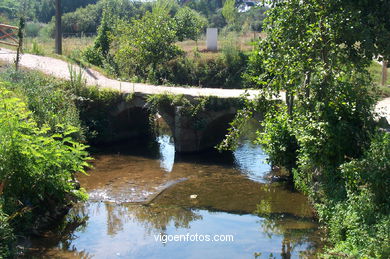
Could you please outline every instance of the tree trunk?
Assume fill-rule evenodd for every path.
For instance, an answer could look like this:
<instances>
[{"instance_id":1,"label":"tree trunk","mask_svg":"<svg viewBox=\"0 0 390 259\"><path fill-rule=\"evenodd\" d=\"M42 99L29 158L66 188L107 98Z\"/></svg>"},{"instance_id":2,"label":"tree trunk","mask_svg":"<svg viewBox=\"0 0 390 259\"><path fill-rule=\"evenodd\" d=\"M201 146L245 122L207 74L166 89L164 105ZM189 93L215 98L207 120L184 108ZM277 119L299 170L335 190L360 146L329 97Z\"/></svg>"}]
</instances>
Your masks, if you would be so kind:
<instances>
[{"instance_id":1,"label":"tree trunk","mask_svg":"<svg viewBox=\"0 0 390 259\"><path fill-rule=\"evenodd\" d=\"M388 63L388 61L383 60L382 63L382 73L381 84L382 86L386 86L387 80L387 73L388 67L387 69Z\"/></svg>"},{"instance_id":2,"label":"tree trunk","mask_svg":"<svg viewBox=\"0 0 390 259\"><path fill-rule=\"evenodd\" d=\"M55 14L56 20L55 41L55 48L56 54L62 55L62 23L61 19L62 14L61 5L61 0L55 0L56 2L56 16Z\"/></svg>"},{"instance_id":3,"label":"tree trunk","mask_svg":"<svg viewBox=\"0 0 390 259\"><path fill-rule=\"evenodd\" d=\"M17 36L18 34L18 44L16 57L15 64L15 68L17 72L19 68L20 59L20 56L22 51L23 45L23 39L24 37L23 32L24 34L25 21L23 17L21 17L19 21L19 26Z\"/></svg>"}]
</instances>

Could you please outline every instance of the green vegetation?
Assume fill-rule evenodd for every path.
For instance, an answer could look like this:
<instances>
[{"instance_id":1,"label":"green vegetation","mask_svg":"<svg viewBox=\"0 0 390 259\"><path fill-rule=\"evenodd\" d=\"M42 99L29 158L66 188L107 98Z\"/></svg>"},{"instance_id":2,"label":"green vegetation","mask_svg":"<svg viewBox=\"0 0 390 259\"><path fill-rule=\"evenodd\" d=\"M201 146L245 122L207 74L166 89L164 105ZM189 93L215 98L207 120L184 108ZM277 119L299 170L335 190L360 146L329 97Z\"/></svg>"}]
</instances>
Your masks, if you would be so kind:
<instances>
[{"instance_id":1,"label":"green vegetation","mask_svg":"<svg viewBox=\"0 0 390 259\"><path fill-rule=\"evenodd\" d=\"M19 17L20 14L23 13L27 16L26 18L30 20L36 20L40 22L45 23L49 22L55 13L55 8L53 0L0 0L0 12L9 19L13 19ZM83 7L90 4L94 4L99 0L62 0L63 4L63 12L66 13L72 12L79 8Z\"/></svg>"},{"instance_id":2,"label":"green vegetation","mask_svg":"<svg viewBox=\"0 0 390 259\"><path fill-rule=\"evenodd\" d=\"M244 73L247 62L247 55L233 47L226 46L219 57L213 59L195 58L193 59L181 56L168 62L162 66L158 67L152 77L147 79L158 84L192 85L203 87L243 88L242 74Z\"/></svg>"},{"instance_id":3,"label":"green vegetation","mask_svg":"<svg viewBox=\"0 0 390 259\"><path fill-rule=\"evenodd\" d=\"M62 20L64 37L63 53L71 60L81 64L94 66L109 75L136 81L146 81L159 84L169 84L192 85L204 87L215 87L238 88L243 87L242 75L247 65L246 51L252 48L249 43L256 38L256 34L248 36L251 31L260 31L266 8L260 7L254 7L247 12L239 13L236 7L242 2L238 1L227 1L224 6L224 1L176 1L172 0L146 1L110 0L71 1L63 0L64 15ZM14 23L18 15L24 15L27 21L26 32L25 51L39 55L52 55L54 51L54 42L52 38L54 34L54 5L47 0L33 1L25 0L26 5L14 0L3 1L5 6L12 6L4 12L8 23ZM198 41L204 33L206 26L216 26L221 29L222 52L209 54L206 50L198 48ZM187 49L183 52L177 46L182 45L176 43L185 41L183 45L193 44L192 49ZM227 41L235 42L234 49L232 44L224 44L225 37ZM16 16L12 14L11 9L19 12ZM67 37L76 34L80 39ZM164 25L164 29L157 27L157 23ZM26 13L26 6L28 6L31 13ZM97 32L97 38L89 37ZM203 38L200 46L205 42ZM243 48L241 41L245 41ZM46 17L51 14L50 20Z\"/></svg>"},{"instance_id":4,"label":"green vegetation","mask_svg":"<svg viewBox=\"0 0 390 259\"><path fill-rule=\"evenodd\" d=\"M94 43L87 48L73 52L75 59L96 65L116 76L139 81L147 81L159 84L173 84L233 88L246 86L259 88L262 93L258 100L248 101L233 123L229 137L221 144L221 148L234 147L243 125L257 111L265 112L257 142L263 146L273 166L284 167L289 171L297 189L308 195L317 209L319 220L326 225L331 243L325 251L326 256L333 257L343 256L367 258L389 258L390 228L390 136L378 129L372 113L378 96L378 84L381 67L371 60L380 56L390 59L390 47L388 41L390 22L387 18L390 8L387 1L341 0L330 1L308 0L268 1L272 6L263 25L265 8L252 8L248 13L238 13L236 1L179 1L135 2L123 0L103 0L98 1L76 1L64 16L64 31L72 33L98 33ZM84 197L83 191L77 189L72 177L75 171L83 171L87 155L81 142L99 143L116 135L116 125L107 114L119 104L129 101L133 96L125 96L118 92L85 87L81 72L70 69L72 80L67 83L54 81L33 73L3 72L0 90L0 138L2 145L0 151L0 191L2 195L0 203L0 252L7 257L15 232L22 231L18 226L29 228L42 213L54 203L62 205ZM15 22L21 12L28 17L27 35L51 37L54 24L42 25L38 22L49 22L50 10L48 1L27 1L25 6L20 1L4 0L0 2L0 10L4 11L1 21ZM264 28L267 36L259 40L250 56L237 47L232 36L231 44L224 44L221 53L208 58L198 49L198 41L207 24L221 28L226 37ZM152 111L158 108L172 109L173 105L185 106L183 111L194 116L194 127L202 127L202 120L197 114L210 105L216 109L223 109L225 105L216 103L213 98L198 99L196 105L182 96L155 95L147 100ZM196 40L193 50L182 51L177 41ZM285 103L267 100L279 96L280 92L286 93ZM37 54L45 54L34 41L30 50ZM390 89L379 88L379 96L389 96ZM27 8L28 4L40 8Z\"/></svg>"},{"instance_id":5,"label":"green vegetation","mask_svg":"<svg viewBox=\"0 0 390 259\"><path fill-rule=\"evenodd\" d=\"M369 66L368 70L370 73L370 74L372 77L377 93L379 96L384 98L386 97L390 97L390 76L387 81L387 84L384 86L381 85L382 65L374 61L373 61L371 65ZM390 69L388 69L388 75L390 75Z\"/></svg>"},{"instance_id":6,"label":"green vegetation","mask_svg":"<svg viewBox=\"0 0 390 259\"><path fill-rule=\"evenodd\" d=\"M70 205L77 201L86 199L86 194L74 179L75 172L82 173L88 165L86 161L90 159L86 150L87 146L83 144L87 139L90 143L98 143L100 140L116 134L107 112L119 102L128 101L133 97L124 95L118 92L85 87L85 83L79 71L72 71L73 79L68 82L55 79L36 72L30 72L22 71L16 72L12 69L6 69L0 73L0 214L0 258L7 258L14 253L15 236L28 235L33 231L38 232L53 220L62 216Z\"/></svg>"},{"instance_id":7,"label":"green vegetation","mask_svg":"<svg viewBox=\"0 0 390 259\"><path fill-rule=\"evenodd\" d=\"M236 25L237 25L238 12L235 7L235 0L226 0L223 6L222 10L222 14L226 21L228 26L231 27L229 28L235 30L238 29L233 27Z\"/></svg>"},{"instance_id":8,"label":"green vegetation","mask_svg":"<svg viewBox=\"0 0 390 259\"><path fill-rule=\"evenodd\" d=\"M119 68L122 71L130 77L137 76L144 78L149 74L154 72L158 66L163 64L180 54L180 51L174 43L176 42L176 32L174 19L169 15L170 7L165 3L160 3L154 7L152 12L147 12L140 20L133 20L131 24L122 20L118 25L115 34L118 38L117 43L118 46L115 55Z\"/></svg>"},{"instance_id":9,"label":"green vegetation","mask_svg":"<svg viewBox=\"0 0 390 259\"><path fill-rule=\"evenodd\" d=\"M180 106L181 108L180 112L183 114L191 115L192 118L198 116L201 111L218 111L225 110L232 107L241 108L244 106L244 99L231 98L222 99L217 97L211 96L200 97L194 98L188 98L182 95L161 94L157 94L148 96L147 101L149 108L148 108L151 112L153 114L157 113L160 109L167 110L172 110L172 113L175 107Z\"/></svg>"},{"instance_id":10,"label":"green vegetation","mask_svg":"<svg viewBox=\"0 0 390 259\"><path fill-rule=\"evenodd\" d=\"M28 106L14 93L6 89L10 85L2 83L0 87L0 140L1 144L0 149L0 188L1 194L0 209L1 231L0 256L4 257L9 256L13 233L25 233L34 228L43 227L45 213L49 212L52 217L58 217L57 213L74 201L87 198L84 190L78 188L73 176L77 172L84 172L84 168L89 165L85 162L88 158L86 150L86 146L75 141L72 135L78 132L78 128L63 124L55 124L55 130L48 124L34 118L40 118L40 115L34 116L32 112L28 110ZM46 114L42 117L51 116Z\"/></svg>"},{"instance_id":11,"label":"green vegetation","mask_svg":"<svg viewBox=\"0 0 390 259\"><path fill-rule=\"evenodd\" d=\"M364 1L306 1L293 0L277 3L268 13L266 24L267 38L260 41L250 60L250 64L245 77L249 85L258 87L263 93L263 98L278 96L280 91L286 92L286 106L270 102L263 124L264 130L258 133L258 140L270 156L270 162L276 166L282 166L290 170L297 188L310 196L317 210L320 220L327 225L332 246L326 251L329 256L346 256L366 258L387 258L389 254L389 205L388 194L390 190L389 177L388 156L389 135L379 132L373 119L373 110L376 100L374 95L372 80L368 71L373 56L390 56L388 45L384 44L385 38L390 31L390 23L381 16L381 12L390 8L389 3L377 2L368 4ZM243 112L233 126L237 127L246 117L250 117L250 112ZM236 138L236 131L232 130L231 135ZM357 42L361 43L357 48Z\"/></svg>"},{"instance_id":12,"label":"green vegetation","mask_svg":"<svg viewBox=\"0 0 390 259\"><path fill-rule=\"evenodd\" d=\"M336 253L345 253L354 257L359 257L363 255L367 255L374 258L388 258L390 255L390 234L389 230L390 226L390 179L389 175L390 167L390 134L380 133L372 138L371 145L360 159L353 160L341 166L341 173L345 182L346 193L346 200L338 203L334 203L335 207L325 208L320 208L321 213L325 214L326 220L330 222L330 236L333 243L337 245L331 250Z\"/></svg>"},{"instance_id":13,"label":"green vegetation","mask_svg":"<svg viewBox=\"0 0 390 259\"><path fill-rule=\"evenodd\" d=\"M33 118L39 127L49 127L51 133L57 132L57 125L61 125L79 129L72 134L76 140L84 141L84 132L81 127L81 123L79 117L79 113L74 102L74 98L73 93L65 90L64 83L55 79L46 77L42 74L37 73L17 72L11 69L9 69L1 73L0 77L1 81L10 82L6 85L8 90L10 90L19 96L28 106L28 108L32 113Z\"/></svg>"},{"instance_id":14,"label":"green vegetation","mask_svg":"<svg viewBox=\"0 0 390 259\"><path fill-rule=\"evenodd\" d=\"M176 34L179 41L190 40L197 41L200 37L204 30L207 24L206 19L197 12L188 7L180 8L174 17L176 25Z\"/></svg>"}]
</instances>

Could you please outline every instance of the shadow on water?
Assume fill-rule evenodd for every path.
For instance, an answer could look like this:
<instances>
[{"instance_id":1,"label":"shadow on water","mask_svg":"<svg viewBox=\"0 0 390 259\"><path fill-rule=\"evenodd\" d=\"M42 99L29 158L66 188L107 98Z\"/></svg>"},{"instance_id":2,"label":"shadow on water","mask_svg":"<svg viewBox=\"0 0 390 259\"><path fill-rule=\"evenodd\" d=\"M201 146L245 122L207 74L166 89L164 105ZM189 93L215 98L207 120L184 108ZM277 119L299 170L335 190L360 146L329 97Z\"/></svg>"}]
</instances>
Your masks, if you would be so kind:
<instances>
[{"instance_id":1,"label":"shadow on water","mask_svg":"<svg viewBox=\"0 0 390 259\"><path fill-rule=\"evenodd\" d=\"M305 196L292 190L290 185L284 182L271 182L268 176L272 174L270 166L265 162L267 157L259 146L254 145L248 140L243 140L236 151L220 153L216 151L209 151L201 154L179 155L175 154L172 138L165 133L158 136L156 141L132 141L106 148L95 153L94 167L88 176L78 175L81 186L85 188L90 195L89 202L75 206L57 230L53 230L44 238L33 239L27 254L42 257L69 258L197 258L249 258L254 256L283 258L312 257L321 246L321 234L314 218L313 211ZM158 238L164 235L197 235L229 235L235 237L233 242L163 242ZM86 219L82 224L66 224L75 219ZM60 231L64 226L69 226L67 231Z\"/></svg>"}]
</instances>

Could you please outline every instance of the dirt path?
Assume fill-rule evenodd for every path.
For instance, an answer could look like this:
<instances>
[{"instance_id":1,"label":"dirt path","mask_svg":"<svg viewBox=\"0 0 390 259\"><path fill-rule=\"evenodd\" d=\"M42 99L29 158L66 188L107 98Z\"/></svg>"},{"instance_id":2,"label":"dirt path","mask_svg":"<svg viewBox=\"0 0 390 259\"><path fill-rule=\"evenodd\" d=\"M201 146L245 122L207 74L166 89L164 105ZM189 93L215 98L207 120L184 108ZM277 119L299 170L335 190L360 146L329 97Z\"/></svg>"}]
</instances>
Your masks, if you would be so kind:
<instances>
[{"instance_id":1,"label":"dirt path","mask_svg":"<svg viewBox=\"0 0 390 259\"><path fill-rule=\"evenodd\" d=\"M124 82L107 78L99 72L89 69L82 69L84 72L84 76L88 85L92 86L96 86L118 90L127 93L160 94L161 93L180 94L197 97L198 96L215 96L223 98L238 97L245 93L245 90L237 89L195 88L197 87L179 87L157 86L145 84ZM70 79L69 68L69 64L66 62L58 59L47 57L28 54L23 54L20 65L29 69L38 70L46 74L59 78L68 80ZM387 98L377 103L376 112L382 117L386 117L387 121L390 122L390 98ZM15 52L8 49L0 48L0 59L13 64L15 57ZM256 96L259 92L256 90L248 90L250 97ZM78 66L74 65L74 69L80 69Z\"/></svg>"},{"instance_id":2,"label":"dirt path","mask_svg":"<svg viewBox=\"0 0 390 259\"><path fill-rule=\"evenodd\" d=\"M133 92L147 94L158 94L162 93L181 94L192 96L217 96L222 98L237 97L245 93L245 90L237 89L224 89L208 88L186 87L179 87L157 86L147 84L123 82L116 80L110 79L98 72L90 69L82 69L84 72L84 76L88 85L114 89L127 93L131 93ZM28 54L23 54L21 60L21 66L30 69L38 70L46 74L59 78L68 80L70 79L69 68L69 64L66 62L58 59L47 57ZM5 62L13 63L15 59L15 52L11 50L0 48L0 60L7 61ZM250 96L254 96L259 92L255 90L249 90L248 92ZM72 66L78 71L80 69L77 65Z\"/></svg>"},{"instance_id":3,"label":"dirt path","mask_svg":"<svg viewBox=\"0 0 390 259\"><path fill-rule=\"evenodd\" d=\"M375 111L377 112L380 117L385 117L390 125L390 97L389 97L382 100L377 103Z\"/></svg>"}]
</instances>

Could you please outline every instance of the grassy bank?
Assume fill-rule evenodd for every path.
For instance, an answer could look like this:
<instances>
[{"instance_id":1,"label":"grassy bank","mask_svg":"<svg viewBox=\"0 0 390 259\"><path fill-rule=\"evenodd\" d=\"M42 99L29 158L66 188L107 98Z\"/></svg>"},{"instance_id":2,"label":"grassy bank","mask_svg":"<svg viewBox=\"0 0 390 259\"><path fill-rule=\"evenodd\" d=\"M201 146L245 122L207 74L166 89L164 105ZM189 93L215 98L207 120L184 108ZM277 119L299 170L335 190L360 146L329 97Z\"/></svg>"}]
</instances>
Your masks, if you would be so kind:
<instances>
[{"instance_id":1,"label":"grassy bank","mask_svg":"<svg viewBox=\"0 0 390 259\"><path fill-rule=\"evenodd\" d=\"M119 102L126 102L129 98L116 91L101 91L96 88L87 88L77 80L71 81L64 81L49 77L37 72L23 71L15 72L13 68L8 68L3 65L0 69L0 216L0 258L10 257L16 252L15 247L18 237L41 232L54 221L60 219L75 202L86 199L87 195L74 179L74 173L83 172L88 165L86 161L89 160L86 143L91 143L107 138L107 134L115 135L115 126L107 113Z\"/></svg>"},{"instance_id":2,"label":"grassy bank","mask_svg":"<svg viewBox=\"0 0 390 259\"><path fill-rule=\"evenodd\" d=\"M378 95L379 93L380 97L386 98L384 97L390 97L390 68L388 68L388 77L386 85L384 86L381 85L382 71L382 65L374 61L369 68L370 76L371 74L374 83L378 90Z\"/></svg>"},{"instance_id":3,"label":"grassy bank","mask_svg":"<svg viewBox=\"0 0 390 259\"><path fill-rule=\"evenodd\" d=\"M10 70L1 73L0 86L0 159L0 220L0 257L10 257L14 252L14 243L16 236L27 235L45 228L53 220L65 214L72 203L87 198L84 190L80 188L74 178L75 172L83 172L87 164L88 155L85 145L80 143L84 140L83 132L76 107L72 101L72 96L52 81L29 74L19 74Z\"/></svg>"}]
</instances>

